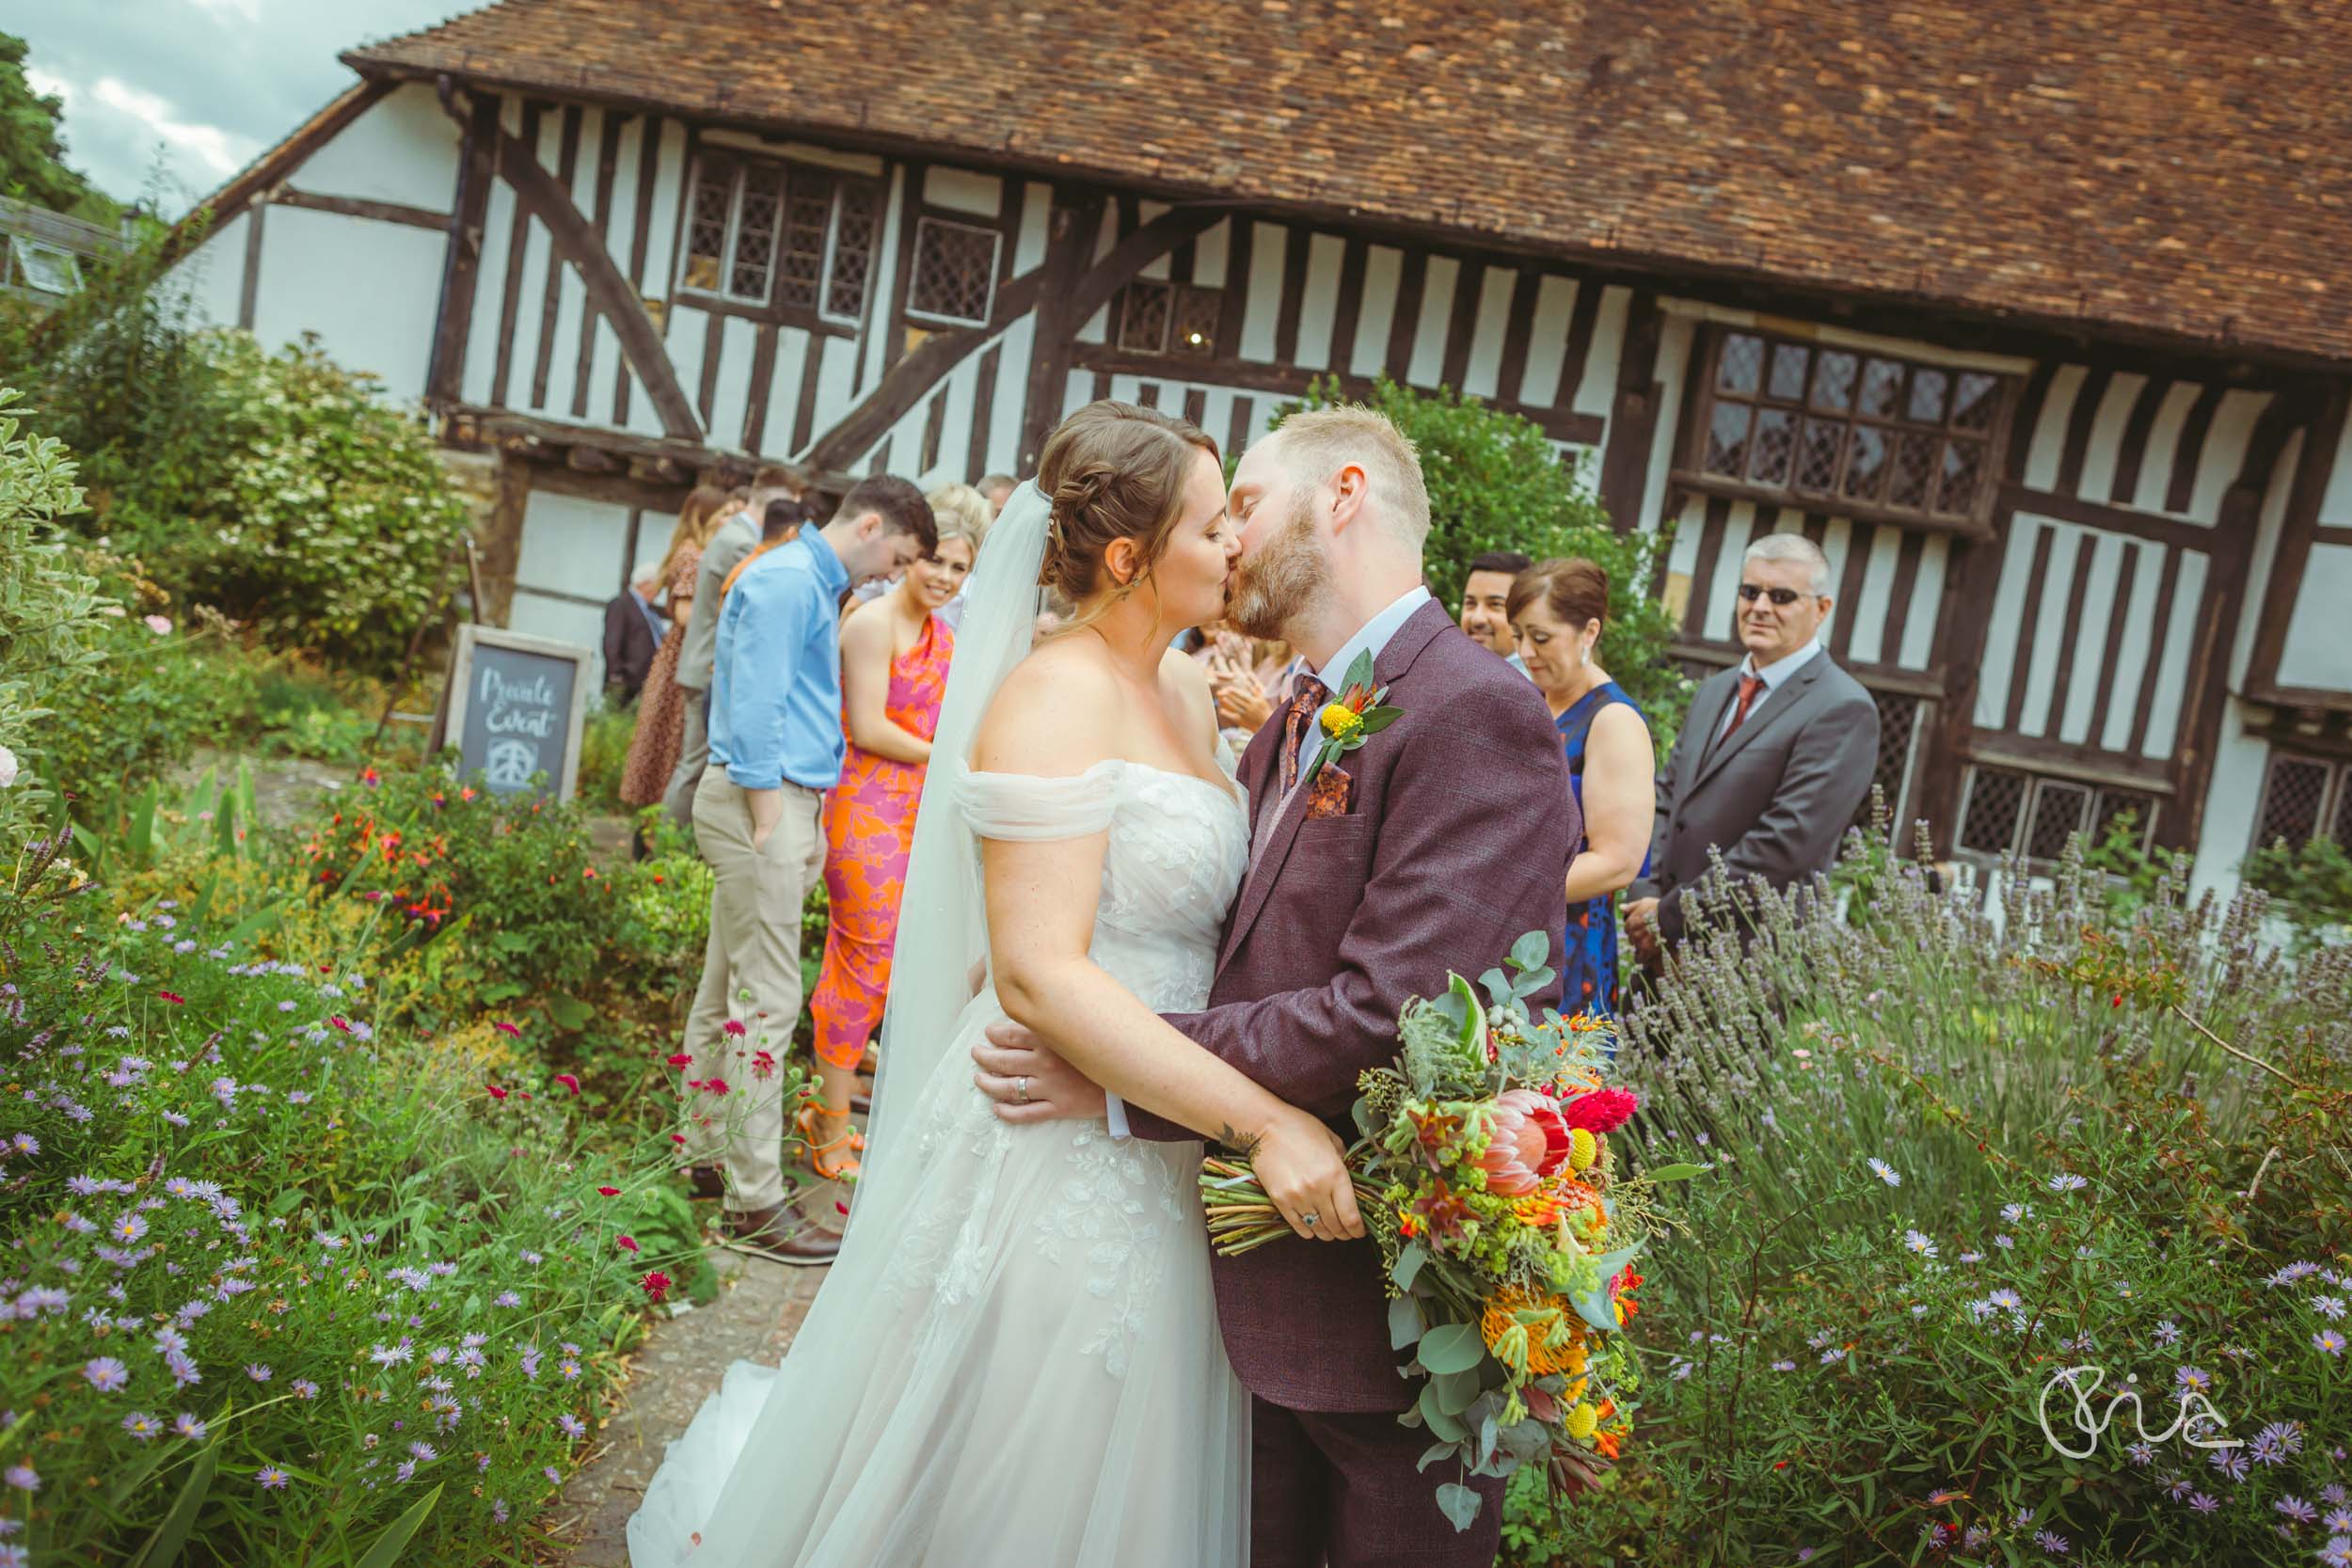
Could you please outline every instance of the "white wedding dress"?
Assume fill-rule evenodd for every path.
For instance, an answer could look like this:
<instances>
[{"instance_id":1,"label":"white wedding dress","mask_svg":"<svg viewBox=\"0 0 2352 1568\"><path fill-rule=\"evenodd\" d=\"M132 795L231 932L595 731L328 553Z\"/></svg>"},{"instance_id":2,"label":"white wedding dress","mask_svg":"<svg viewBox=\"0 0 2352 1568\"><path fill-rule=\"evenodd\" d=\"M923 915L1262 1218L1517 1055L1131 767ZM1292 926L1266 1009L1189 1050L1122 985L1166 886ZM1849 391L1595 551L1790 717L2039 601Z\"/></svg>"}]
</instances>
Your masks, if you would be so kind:
<instances>
[{"instance_id":1,"label":"white wedding dress","mask_svg":"<svg viewBox=\"0 0 2352 1568\"><path fill-rule=\"evenodd\" d=\"M966 951L977 932L977 839L1057 840L1109 832L1090 957L1157 1012L1197 1010L1207 1002L1221 927L1248 864L1248 816L1236 792L1202 778L1115 760L1061 780L968 770L955 743L937 752L924 799L897 957L894 981L880 1100L843 1252L780 1369L739 1362L668 1453L628 1529L632 1568L1243 1568L1248 1555L1248 1400L1227 1363L1218 1335L1196 1178L1201 1145L1110 1139L1101 1120L1006 1126L973 1083L968 1049L1003 1012L990 984L967 1002ZM959 645L942 731L968 737L976 713L1026 641L973 674ZM1017 499L983 551L983 571L1034 583L1035 552L1022 564ZM928 1012L937 1036L913 1033Z\"/></svg>"}]
</instances>

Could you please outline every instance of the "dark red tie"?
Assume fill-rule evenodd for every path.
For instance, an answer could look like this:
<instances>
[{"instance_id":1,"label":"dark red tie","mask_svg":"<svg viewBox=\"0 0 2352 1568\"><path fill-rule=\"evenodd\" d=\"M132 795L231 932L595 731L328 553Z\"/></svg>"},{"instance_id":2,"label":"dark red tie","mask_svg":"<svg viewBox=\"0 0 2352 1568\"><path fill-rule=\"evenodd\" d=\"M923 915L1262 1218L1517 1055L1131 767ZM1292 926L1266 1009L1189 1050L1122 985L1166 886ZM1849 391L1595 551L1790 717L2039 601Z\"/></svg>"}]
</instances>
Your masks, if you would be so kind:
<instances>
[{"instance_id":1,"label":"dark red tie","mask_svg":"<svg viewBox=\"0 0 2352 1568\"><path fill-rule=\"evenodd\" d=\"M1739 677L1740 683L1739 699L1729 724L1724 733L1723 739L1727 740L1735 734L1747 716L1756 698L1765 688L1766 683L1761 676L1743 674Z\"/></svg>"},{"instance_id":2,"label":"dark red tie","mask_svg":"<svg viewBox=\"0 0 2352 1568\"><path fill-rule=\"evenodd\" d=\"M1310 725L1327 699L1328 689L1313 675L1302 673L1286 710L1280 784L1281 792L1286 795L1295 785L1304 739Z\"/></svg>"}]
</instances>

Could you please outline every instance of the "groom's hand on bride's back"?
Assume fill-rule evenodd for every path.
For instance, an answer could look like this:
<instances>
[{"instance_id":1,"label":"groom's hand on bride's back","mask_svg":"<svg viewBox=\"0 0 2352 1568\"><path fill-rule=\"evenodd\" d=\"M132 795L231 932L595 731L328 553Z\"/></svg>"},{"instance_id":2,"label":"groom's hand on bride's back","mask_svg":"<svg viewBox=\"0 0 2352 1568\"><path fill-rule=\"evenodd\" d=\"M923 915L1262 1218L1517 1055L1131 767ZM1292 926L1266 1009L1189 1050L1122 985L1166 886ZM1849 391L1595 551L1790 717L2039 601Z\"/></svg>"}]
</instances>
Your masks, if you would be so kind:
<instances>
[{"instance_id":1,"label":"groom's hand on bride's back","mask_svg":"<svg viewBox=\"0 0 2352 1568\"><path fill-rule=\"evenodd\" d=\"M996 1117L1009 1123L1103 1118L1107 1108L1104 1091L1050 1050L1027 1028L1008 1019L989 1027L982 1041L972 1046L971 1054L976 1064L975 1084L993 1101Z\"/></svg>"}]
</instances>

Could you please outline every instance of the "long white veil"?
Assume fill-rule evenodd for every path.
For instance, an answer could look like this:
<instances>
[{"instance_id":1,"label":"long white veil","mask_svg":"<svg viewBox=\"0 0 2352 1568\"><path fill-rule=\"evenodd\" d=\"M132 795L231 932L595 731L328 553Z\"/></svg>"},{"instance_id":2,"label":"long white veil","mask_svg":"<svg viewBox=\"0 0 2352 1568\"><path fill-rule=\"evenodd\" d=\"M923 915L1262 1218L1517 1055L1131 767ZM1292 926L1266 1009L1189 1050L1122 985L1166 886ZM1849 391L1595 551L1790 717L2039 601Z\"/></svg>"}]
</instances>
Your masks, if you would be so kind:
<instances>
[{"instance_id":1,"label":"long white veil","mask_svg":"<svg viewBox=\"0 0 2352 1568\"><path fill-rule=\"evenodd\" d=\"M918 813L908 876L902 895L862 1180L852 1209L850 1234L899 1212L906 1191L898 1179L889 1130L910 1113L953 1037L957 1020L973 995L972 968L987 956L987 935L976 837L954 800L957 776L966 769L979 726L996 691L1031 648L1041 599L1038 578L1048 540L1051 505L1033 481L1019 486L990 531L965 591L965 603Z\"/></svg>"}]
</instances>

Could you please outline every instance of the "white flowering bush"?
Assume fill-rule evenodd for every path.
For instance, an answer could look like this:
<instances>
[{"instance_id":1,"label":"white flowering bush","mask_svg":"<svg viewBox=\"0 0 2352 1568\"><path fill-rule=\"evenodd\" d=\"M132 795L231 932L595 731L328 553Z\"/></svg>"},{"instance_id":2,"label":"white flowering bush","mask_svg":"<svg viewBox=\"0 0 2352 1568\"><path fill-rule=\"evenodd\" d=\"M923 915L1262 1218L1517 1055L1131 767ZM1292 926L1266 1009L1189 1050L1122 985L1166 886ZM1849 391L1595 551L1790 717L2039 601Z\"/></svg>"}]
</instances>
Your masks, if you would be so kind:
<instances>
[{"instance_id":1,"label":"white flowering bush","mask_svg":"<svg viewBox=\"0 0 2352 1568\"><path fill-rule=\"evenodd\" d=\"M684 1269L650 1238L679 1235L667 1140L592 1153L570 1115L576 1081L542 1075L509 1029L429 1037L375 1010L376 985L318 939L324 925L247 923L236 931L167 899L116 912L99 891L46 879L42 896L0 907L0 1564L180 1560L248 1564L358 1560L447 1563L520 1560L543 1510L585 1446L600 1393L653 1302Z\"/></svg>"}]
</instances>

